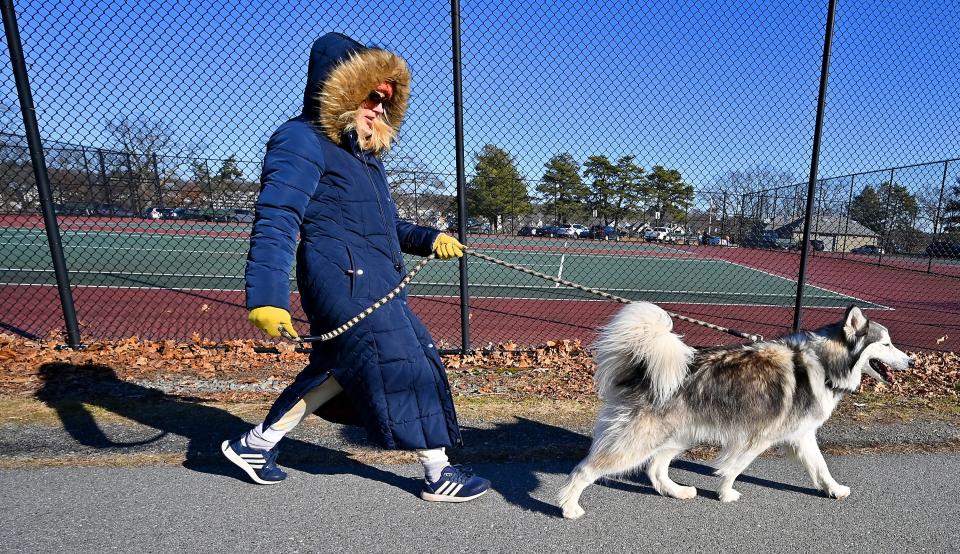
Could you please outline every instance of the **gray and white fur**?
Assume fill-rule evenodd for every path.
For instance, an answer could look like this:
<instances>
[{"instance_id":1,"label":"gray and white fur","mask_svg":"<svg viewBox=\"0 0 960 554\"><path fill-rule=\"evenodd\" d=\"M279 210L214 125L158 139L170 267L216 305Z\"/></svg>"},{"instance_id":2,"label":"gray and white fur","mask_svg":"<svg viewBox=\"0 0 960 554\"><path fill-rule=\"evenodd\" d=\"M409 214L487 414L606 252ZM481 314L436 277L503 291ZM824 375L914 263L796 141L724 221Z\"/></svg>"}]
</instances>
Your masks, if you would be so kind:
<instances>
[{"instance_id":1,"label":"gray and white fur","mask_svg":"<svg viewBox=\"0 0 960 554\"><path fill-rule=\"evenodd\" d=\"M721 452L715 463L716 472L722 479L718 493L721 502L737 501L741 494L733 488L734 481L759 454L775 444L785 443L809 474L815 486L832 498L843 499L851 492L832 478L816 441L816 430L826 421L844 394L856 390L864 373L884 383L894 378L890 370L902 370L914 364L912 358L892 345L887 328L868 319L859 308L851 306L839 322L811 332L798 333L776 340L696 351L683 343L680 337L673 333L670 315L654 304L638 302L625 306L602 331L596 345L596 387L603 403L594 428L590 453L571 473L557 496L564 516L573 520L585 514L578 501L584 489L601 477L629 472L644 466L652 485L660 494L681 499L695 498L696 488L678 485L667 476L672 458L701 443L720 444Z\"/></svg>"}]
</instances>

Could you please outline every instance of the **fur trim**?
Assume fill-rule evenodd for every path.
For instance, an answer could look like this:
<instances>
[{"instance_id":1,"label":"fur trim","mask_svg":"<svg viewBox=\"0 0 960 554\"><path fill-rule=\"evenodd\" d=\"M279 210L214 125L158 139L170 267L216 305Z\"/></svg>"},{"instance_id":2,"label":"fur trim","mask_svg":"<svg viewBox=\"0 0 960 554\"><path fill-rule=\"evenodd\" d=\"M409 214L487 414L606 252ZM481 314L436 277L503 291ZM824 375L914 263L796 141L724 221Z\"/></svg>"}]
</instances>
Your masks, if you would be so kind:
<instances>
[{"instance_id":1,"label":"fur trim","mask_svg":"<svg viewBox=\"0 0 960 554\"><path fill-rule=\"evenodd\" d=\"M392 98L384 104L388 124L391 130L391 140L399 131L408 105L411 75L409 67L401 57L391 52L377 48L368 48L354 54L333 69L319 92L320 113L318 122L328 137L337 144L341 144L344 131L348 129L350 118L342 117L349 112L355 112L368 94L384 81L392 81L394 90Z\"/></svg>"}]
</instances>

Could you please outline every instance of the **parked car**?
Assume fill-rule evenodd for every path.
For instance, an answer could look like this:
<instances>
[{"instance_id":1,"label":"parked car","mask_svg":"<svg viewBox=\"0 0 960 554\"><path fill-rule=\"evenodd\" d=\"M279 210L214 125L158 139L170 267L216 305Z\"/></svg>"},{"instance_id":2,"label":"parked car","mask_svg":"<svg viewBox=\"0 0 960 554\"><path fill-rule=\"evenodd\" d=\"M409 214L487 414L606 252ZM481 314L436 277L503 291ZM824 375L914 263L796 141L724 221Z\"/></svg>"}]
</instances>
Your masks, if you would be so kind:
<instances>
[{"instance_id":1,"label":"parked car","mask_svg":"<svg viewBox=\"0 0 960 554\"><path fill-rule=\"evenodd\" d=\"M155 206L146 208L142 213L142 217L149 219L161 219L166 218L172 210L172 208L157 207Z\"/></svg>"},{"instance_id":2,"label":"parked car","mask_svg":"<svg viewBox=\"0 0 960 554\"><path fill-rule=\"evenodd\" d=\"M571 224L571 228L576 232L575 238L589 238L590 234L589 228L584 225L574 223L576 224Z\"/></svg>"},{"instance_id":3,"label":"parked car","mask_svg":"<svg viewBox=\"0 0 960 554\"><path fill-rule=\"evenodd\" d=\"M169 213L168 219L178 219L198 221L207 221L205 211L193 208L185 208L181 207L173 209Z\"/></svg>"},{"instance_id":4,"label":"parked car","mask_svg":"<svg viewBox=\"0 0 960 554\"><path fill-rule=\"evenodd\" d=\"M788 250L794 245L794 241L790 239L781 238L772 232L766 232L760 235L753 235L746 237L743 241L743 246L753 248L758 248L780 250Z\"/></svg>"},{"instance_id":5,"label":"parked car","mask_svg":"<svg viewBox=\"0 0 960 554\"><path fill-rule=\"evenodd\" d=\"M882 247L875 245L863 245L858 247L851 249L851 253L857 254L868 255L881 255L885 252Z\"/></svg>"},{"instance_id":6,"label":"parked car","mask_svg":"<svg viewBox=\"0 0 960 554\"><path fill-rule=\"evenodd\" d=\"M729 246L732 244L727 236L724 236L705 233L697 236L691 236L691 242L685 244L696 244L714 246Z\"/></svg>"},{"instance_id":7,"label":"parked car","mask_svg":"<svg viewBox=\"0 0 960 554\"><path fill-rule=\"evenodd\" d=\"M538 228L531 226L523 226L518 232L518 236L537 236L541 234L540 230Z\"/></svg>"},{"instance_id":8,"label":"parked car","mask_svg":"<svg viewBox=\"0 0 960 554\"><path fill-rule=\"evenodd\" d=\"M810 239L810 248L815 251L822 251L825 249L825 245L823 241L819 239ZM791 248L795 250L801 250L802 241L798 241L793 244Z\"/></svg>"},{"instance_id":9,"label":"parked car","mask_svg":"<svg viewBox=\"0 0 960 554\"><path fill-rule=\"evenodd\" d=\"M488 234L492 232L490 224L479 218L470 217L467 221L467 233L472 234ZM451 218L448 231L452 233L459 233L459 223L457 218Z\"/></svg>"},{"instance_id":10,"label":"parked car","mask_svg":"<svg viewBox=\"0 0 960 554\"><path fill-rule=\"evenodd\" d=\"M648 229L644 232L644 237L646 241L653 242L662 242L667 236L670 232L667 227L656 227Z\"/></svg>"},{"instance_id":11,"label":"parked car","mask_svg":"<svg viewBox=\"0 0 960 554\"><path fill-rule=\"evenodd\" d=\"M134 213L124 208L110 204L100 203L66 202L67 203L54 204L54 211L60 215L104 216L111 217L134 217Z\"/></svg>"},{"instance_id":12,"label":"parked car","mask_svg":"<svg viewBox=\"0 0 960 554\"><path fill-rule=\"evenodd\" d=\"M232 221L242 223L252 223L255 218L255 214L253 210L241 209L233 209Z\"/></svg>"},{"instance_id":13,"label":"parked car","mask_svg":"<svg viewBox=\"0 0 960 554\"><path fill-rule=\"evenodd\" d=\"M539 231L542 236L551 237L551 238L558 237L564 237L568 233L568 229L563 228L560 226L550 224L552 225L546 225L540 228Z\"/></svg>"},{"instance_id":14,"label":"parked car","mask_svg":"<svg viewBox=\"0 0 960 554\"><path fill-rule=\"evenodd\" d=\"M931 257L950 258L960 258L960 243L956 243L945 241L934 241L928 245L925 251L926 255Z\"/></svg>"},{"instance_id":15,"label":"parked car","mask_svg":"<svg viewBox=\"0 0 960 554\"><path fill-rule=\"evenodd\" d=\"M696 244L697 240L697 237L693 235L689 235L682 229L675 229L669 233L661 240L664 242L678 244Z\"/></svg>"},{"instance_id":16,"label":"parked car","mask_svg":"<svg viewBox=\"0 0 960 554\"><path fill-rule=\"evenodd\" d=\"M203 216L203 220L205 221L226 222L233 221L234 214L232 210L220 209L209 209L205 210L202 210Z\"/></svg>"},{"instance_id":17,"label":"parked car","mask_svg":"<svg viewBox=\"0 0 960 554\"><path fill-rule=\"evenodd\" d=\"M577 238L586 238L589 234L589 229L581 224L576 224L566 223L555 226L555 232L556 236L561 237L574 239Z\"/></svg>"},{"instance_id":18,"label":"parked car","mask_svg":"<svg viewBox=\"0 0 960 554\"><path fill-rule=\"evenodd\" d=\"M588 238L599 240L610 240L619 241L622 233L612 225L593 225L588 232Z\"/></svg>"}]
</instances>

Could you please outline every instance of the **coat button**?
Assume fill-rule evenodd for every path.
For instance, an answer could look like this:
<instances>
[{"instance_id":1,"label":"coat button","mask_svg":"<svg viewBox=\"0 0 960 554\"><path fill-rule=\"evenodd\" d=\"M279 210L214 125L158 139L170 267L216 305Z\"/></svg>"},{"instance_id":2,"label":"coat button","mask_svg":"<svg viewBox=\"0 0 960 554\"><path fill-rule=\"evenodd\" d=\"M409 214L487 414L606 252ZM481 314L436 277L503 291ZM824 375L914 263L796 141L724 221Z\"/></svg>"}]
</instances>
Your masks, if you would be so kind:
<instances>
[{"instance_id":1,"label":"coat button","mask_svg":"<svg viewBox=\"0 0 960 554\"><path fill-rule=\"evenodd\" d=\"M365 272L361 269L357 269L356 272L357 275L361 275Z\"/></svg>"},{"instance_id":2,"label":"coat button","mask_svg":"<svg viewBox=\"0 0 960 554\"><path fill-rule=\"evenodd\" d=\"M401 267L402 267L400 263L396 263L394 266L396 271L401 271Z\"/></svg>"}]
</instances>

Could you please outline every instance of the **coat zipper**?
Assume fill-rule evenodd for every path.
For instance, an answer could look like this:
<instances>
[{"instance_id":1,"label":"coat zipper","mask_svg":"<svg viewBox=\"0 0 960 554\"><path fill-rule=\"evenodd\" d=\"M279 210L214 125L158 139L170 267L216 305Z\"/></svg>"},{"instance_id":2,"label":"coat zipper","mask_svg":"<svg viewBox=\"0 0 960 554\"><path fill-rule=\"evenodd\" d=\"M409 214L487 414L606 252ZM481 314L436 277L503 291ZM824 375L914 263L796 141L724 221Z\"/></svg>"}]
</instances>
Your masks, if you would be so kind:
<instances>
[{"instance_id":1,"label":"coat zipper","mask_svg":"<svg viewBox=\"0 0 960 554\"><path fill-rule=\"evenodd\" d=\"M385 231L389 241L391 242L391 261L393 262L395 270L400 271L402 266L397 259L390 236L392 236L382 205L381 199L379 193L370 173L370 169L367 163L363 158L363 154L358 152L357 157L364 166L364 169L376 197L379 211L381 216L381 220L384 225ZM399 250L399 244L397 246Z\"/></svg>"}]
</instances>

